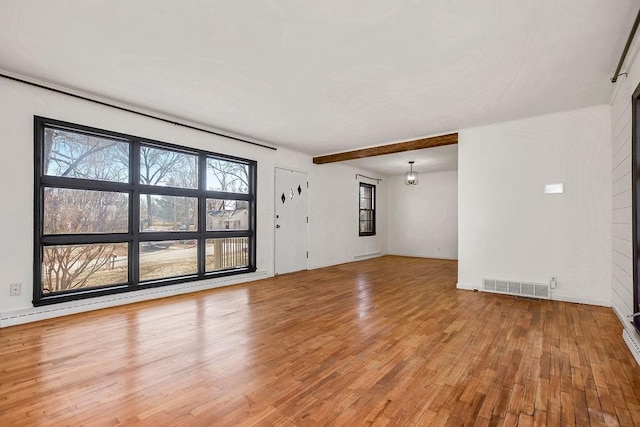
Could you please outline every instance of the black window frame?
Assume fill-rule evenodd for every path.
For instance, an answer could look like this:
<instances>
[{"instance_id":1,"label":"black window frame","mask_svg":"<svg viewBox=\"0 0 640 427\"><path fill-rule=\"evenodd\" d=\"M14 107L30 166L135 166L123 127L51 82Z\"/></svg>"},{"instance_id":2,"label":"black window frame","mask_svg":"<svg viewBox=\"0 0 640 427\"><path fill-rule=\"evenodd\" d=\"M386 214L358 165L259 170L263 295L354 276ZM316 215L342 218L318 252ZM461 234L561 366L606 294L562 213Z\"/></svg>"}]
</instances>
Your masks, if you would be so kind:
<instances>
[{"instance_id":1,"label":"black window frame","mask_svg":"<svg viewBox=\"0 0 640 427\"><path fill-rule=\"evenodd\" d=\"M377 199L376 190L376 185L360 182L358 189L358 228L359 236L372 236L376 235L376 197ZM361 223L367 220L361 220L360 216L363 211L372 213L372 231L361 231ZM361 208L362 203L361 190L363 188L371 188L371 209Z\"/></svg>"},{"instance_id":2,"label":"black window frame","mask_svg":"<svg viewBox=\"0 0 640 427\"><path fill-rule=\"evenodd\" d=\"M631 158L632 164L632 250L633 273L632 276L633 290L632 315L636 313L640 312L640 206L640 186L638 183L640 176L640 83L633 92L631 101L632 105L632 140L631 144L632 152ZM631 322L636 330L640 335L640 316L632 316Z\"/></svg>"},{"instance_id":3,"label":"black window frame","mask_svg":"<svg viewBox=\"0 0 640 427\"><path fill-rule=\"evenodd\" d=\"M34 254L33 305L38 306L88 298L233 275L256 272L257 161L159 141L38 116L34 116ZM129 181L125 183L45 175L43 162L44 156L44 134L46 128L51 128L123 141L129 143ZM128 278L127 283L46 293L42 290L44 246L125 242L128 246ZM45 187L125 192L129 194L128 233L68 234L44 234L44 191ZM197 240L197 273L187 275L139 282L140 265L139 252L140 243L165 240ZM194 189L140 184L140 149L143 145L180 152L197 156L198 166L198 187ZM140 230L140 194L193 197L198 199L198 227L196 231L160 231L152 232ZM248 266L229 268L210 272L206 272L206 244L208 239L246 237L248 241ZM207 168L206 164L208 157L248 165L248 194L242 193L206 190ZM225 230L207 231L206 199L244 200L248 202L248 230Z\"/></svg>"}]
</instances>

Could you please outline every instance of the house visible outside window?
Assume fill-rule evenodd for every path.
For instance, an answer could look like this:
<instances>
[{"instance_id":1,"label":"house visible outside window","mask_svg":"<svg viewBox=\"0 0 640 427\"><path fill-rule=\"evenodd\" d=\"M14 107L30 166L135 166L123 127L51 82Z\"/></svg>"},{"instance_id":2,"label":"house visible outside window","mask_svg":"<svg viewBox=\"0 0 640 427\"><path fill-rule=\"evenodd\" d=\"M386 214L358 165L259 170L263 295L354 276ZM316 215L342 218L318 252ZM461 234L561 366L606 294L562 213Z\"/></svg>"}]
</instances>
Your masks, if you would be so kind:
<instances>
[{"instance_id":1,"label":"house visible outside window","mask_svg":"<svg viewBox=\"0 0 640 427\"><path fill-rule=\"evenodd\" d=\"M359 190L359 236L371 236L376 234L375 221L375 195L376 189L375 185L360 183Z\"/></svg>"},{"instance_id":2,"label":"house visible outside window","mask_svg":"<svg viewBox=\"0 0 640 427\"><path fill-rule=\"evenodd\" d=\"M226 275L255 271L255 214L256 162L43 118L35 117L35 187L34 304L39 305Z\"/></svg>"}]
</instances>

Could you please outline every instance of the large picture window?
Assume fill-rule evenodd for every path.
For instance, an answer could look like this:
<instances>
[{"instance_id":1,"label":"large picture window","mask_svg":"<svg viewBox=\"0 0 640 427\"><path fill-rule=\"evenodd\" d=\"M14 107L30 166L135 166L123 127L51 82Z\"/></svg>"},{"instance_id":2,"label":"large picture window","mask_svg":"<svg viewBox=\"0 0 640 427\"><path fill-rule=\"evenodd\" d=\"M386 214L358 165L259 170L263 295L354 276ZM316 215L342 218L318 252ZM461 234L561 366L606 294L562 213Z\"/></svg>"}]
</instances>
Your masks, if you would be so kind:
<instances>
[{"instance_id":1,"label":"large picture window","mask_svg":"<svg viewBox=\"0 0 640 427\"><path fill-rule=\"evenodd\" d=\"M376 234L375 219L375 195L376 189L375 185L360 183L359 190L359 236L371 236Z\"/></svg>"},{"instance_id":2,"label":"large picture window","mask_svg":"<svg viewBox=\"0 0 640 427\"><path fill-rule=\"evenodd\" d=\"M226 275L255 271L255 214L256 162L252 161L44 118L35 117L35 219L34 304L39 305Z\"/></svg>"}]
</instances>

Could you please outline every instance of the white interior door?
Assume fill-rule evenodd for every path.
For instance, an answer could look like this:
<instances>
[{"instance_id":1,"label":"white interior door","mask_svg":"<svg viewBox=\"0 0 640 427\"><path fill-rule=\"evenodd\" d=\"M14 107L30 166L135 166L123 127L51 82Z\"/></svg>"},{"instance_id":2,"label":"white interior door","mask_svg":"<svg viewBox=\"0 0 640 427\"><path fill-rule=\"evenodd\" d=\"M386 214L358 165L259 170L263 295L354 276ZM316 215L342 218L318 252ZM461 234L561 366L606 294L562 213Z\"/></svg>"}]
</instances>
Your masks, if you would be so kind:
<instances>
[{"instance_id":1,"label":"white interior door","mask_svg":"<svg viewBox=\"0 0 640 427\"><path fill-rule=\"evenodd\" d=\"M275 274L282 274L307 269L307 194L308 190L307 183L307 174L280 168L275 168Z\"/></svg>"}]
</instances>

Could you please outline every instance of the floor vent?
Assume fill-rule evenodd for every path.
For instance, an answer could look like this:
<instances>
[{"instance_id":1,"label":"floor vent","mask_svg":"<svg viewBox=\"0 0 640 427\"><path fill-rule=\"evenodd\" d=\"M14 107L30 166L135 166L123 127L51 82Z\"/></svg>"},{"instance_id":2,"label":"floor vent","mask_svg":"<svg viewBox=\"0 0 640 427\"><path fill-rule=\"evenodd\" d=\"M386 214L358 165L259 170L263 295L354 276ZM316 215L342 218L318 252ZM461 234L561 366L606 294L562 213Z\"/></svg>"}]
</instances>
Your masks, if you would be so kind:
<instances>
[{"instance_id":1,"label":"floor vent","mask_svg":"<svg viewBox=\"0 0 640 427\"><path fill-rule=\"evenodd\" d=\"M634 335L634 332L629 331L627 328L623 328L623 338L629 348L637 363L640 365L640 344Z\"/></svg>"},{"instance_id":2,"label":"floor vent","mask_svg":"<svg viewBox=\"0 0 640 427\"><path fill-rule=\"evenodd\" d=\"M548 284L540 283L525 282L491 279L483 279L483 289L484 291L518 296L545 299L550 299L550 287Z\"/></svg>"}]
</instances>

